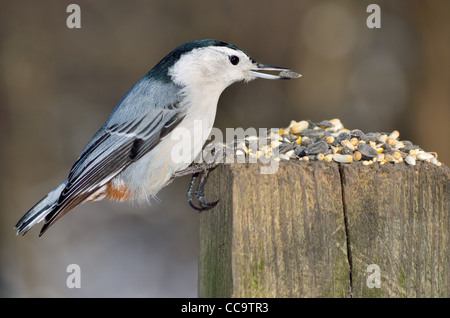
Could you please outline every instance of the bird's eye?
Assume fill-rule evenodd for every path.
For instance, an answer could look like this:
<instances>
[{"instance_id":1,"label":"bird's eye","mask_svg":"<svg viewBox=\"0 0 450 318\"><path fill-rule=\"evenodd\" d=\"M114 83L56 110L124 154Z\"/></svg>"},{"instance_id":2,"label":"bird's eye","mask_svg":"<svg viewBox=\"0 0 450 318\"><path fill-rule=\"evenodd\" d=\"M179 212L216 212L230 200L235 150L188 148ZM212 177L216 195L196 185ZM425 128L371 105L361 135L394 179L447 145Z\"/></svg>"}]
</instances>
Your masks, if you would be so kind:
<instances>
[{"instance_id":1,"label":"bird's eye","mask_svg":"<svg viewBox=\"0 0 450 318\"><path fill-rule=\"evenodd\" d=\"M231 64L236 65L239 63L239 58L237 56L233 55L229 57Z\"/></svg>"}]
</instances>

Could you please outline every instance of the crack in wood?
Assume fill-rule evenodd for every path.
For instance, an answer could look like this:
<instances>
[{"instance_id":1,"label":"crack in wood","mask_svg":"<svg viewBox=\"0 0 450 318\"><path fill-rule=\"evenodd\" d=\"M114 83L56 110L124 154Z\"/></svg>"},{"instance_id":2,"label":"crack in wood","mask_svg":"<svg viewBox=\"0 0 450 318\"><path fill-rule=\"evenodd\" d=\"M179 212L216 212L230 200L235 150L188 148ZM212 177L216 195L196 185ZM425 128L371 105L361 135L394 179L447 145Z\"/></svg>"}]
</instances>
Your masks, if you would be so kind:
<instances>
[{"instance_id":1,"label":"crack in wood","mask_svg":"<svg viewBox=\"0 0 450 318\"><path fill-rule=\"evenodd\" d=\"M347 216L345 194L345 190L344 169L343 164L339 164L339 172L341 187L342 200L343 212L345 231L346 238L347 252L347 258L349 266L349 272L350 298L352 298L353 297L352 270L353 269L352 264L352 256L350 243L349 232L348 221Z\"/></svg>"}]
</instances>

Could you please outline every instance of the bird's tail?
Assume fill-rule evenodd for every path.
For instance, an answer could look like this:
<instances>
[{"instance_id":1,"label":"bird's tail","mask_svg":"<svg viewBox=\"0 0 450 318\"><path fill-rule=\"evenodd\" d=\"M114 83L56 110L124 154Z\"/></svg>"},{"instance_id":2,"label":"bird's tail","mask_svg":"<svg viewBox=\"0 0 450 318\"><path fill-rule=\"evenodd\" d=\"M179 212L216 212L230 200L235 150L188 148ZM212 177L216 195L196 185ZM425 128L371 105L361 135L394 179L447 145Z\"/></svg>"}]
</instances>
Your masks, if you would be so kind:
<instances>
[{"instance_id":1,"label":"bird's tail","mask_svg":"<svg viewBox=\"0 0 450 318\"><path fill-rule=\"evenodd\" d=\"M18 231L17 230L17 235L23 234L24 235L35 225L43 220L47 215L51 215L59 209L58 201L62 192L66 186L67 182L66 181L52 191L34 206L19 220L15 227ZM46 231L46 227L41 230L39 237Z\"/></svg>"}]
</instances>

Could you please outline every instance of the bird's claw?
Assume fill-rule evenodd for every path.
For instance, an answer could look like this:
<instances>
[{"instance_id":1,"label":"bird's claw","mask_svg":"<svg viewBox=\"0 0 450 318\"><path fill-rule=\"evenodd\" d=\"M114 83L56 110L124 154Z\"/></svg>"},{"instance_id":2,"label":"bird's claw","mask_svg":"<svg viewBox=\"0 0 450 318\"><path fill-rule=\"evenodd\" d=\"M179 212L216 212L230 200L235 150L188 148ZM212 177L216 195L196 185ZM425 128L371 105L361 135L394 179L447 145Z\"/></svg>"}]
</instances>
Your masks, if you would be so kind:
<instances>
[{"instance_id":1,"label":"bird's claw","mask_svg":"<svg viewBox=\"0 0 450 318\"><path fill-rule=\"evenodd\" d=\"M192 199L188 199L188 202L191 207L196 210L200 212L202 212L211 209L216 206L219 201L220 200L217 200L213 202L207 202L203 201L202 203L199 198L200 206L196 206L192 201Z\"/></svg>"},{"instance_id":2,"label":"bird's claw","mask_svg":"<svg viewBox=\"0 0 450 318\"><path fill-rule=\"evenodd\" d=\"M210 170L206 170L199 172L193 174L188 191L188 203L192 208L201 212L207 210L211 209L216 206L220 199L212 202L209 202L204 199L204 186L208 177ZM194 198L197 198L198 201L200 206L196 206L193 202ZM200 180L195 190L196 181L200 176Z\"/></svg>"}]
</instances>

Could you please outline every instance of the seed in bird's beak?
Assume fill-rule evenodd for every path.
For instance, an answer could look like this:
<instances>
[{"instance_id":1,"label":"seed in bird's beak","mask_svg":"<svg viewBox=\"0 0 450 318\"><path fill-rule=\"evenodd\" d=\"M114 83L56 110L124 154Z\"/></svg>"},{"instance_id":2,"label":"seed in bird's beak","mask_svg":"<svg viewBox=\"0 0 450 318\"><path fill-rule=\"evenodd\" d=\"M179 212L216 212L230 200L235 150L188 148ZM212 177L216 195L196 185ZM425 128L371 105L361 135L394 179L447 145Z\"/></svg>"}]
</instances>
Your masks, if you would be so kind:
<instances>
[{"instance_id":1,"label":"seed in bird's beak","mask_svg":"<svg viewBox=\"0 0 450 318\"><path fill-rule=\"evenodd\" d=\"M254 76L266 79L288 79L297 78L301 77L301 75L286 68L260 64L257 64L257 67L256 67L250 71L250 74ZM274 75L265 73L262 73L262 71L278 71L279 73L278 75Z\"/></svg>"},{"instance_id":2,"label":"seed in bird's beak","mask_svg":"<svg viewBox=\"0 0 450 318\"><path fill-rule=\"evenodd\" d=\"M302 75L292 71L288 70L284 70L279 73L279 77L282 79L286 79L297 78L301 77Z\"/></svg>"}]
</instances>

